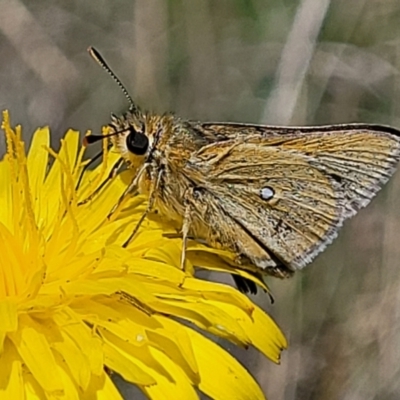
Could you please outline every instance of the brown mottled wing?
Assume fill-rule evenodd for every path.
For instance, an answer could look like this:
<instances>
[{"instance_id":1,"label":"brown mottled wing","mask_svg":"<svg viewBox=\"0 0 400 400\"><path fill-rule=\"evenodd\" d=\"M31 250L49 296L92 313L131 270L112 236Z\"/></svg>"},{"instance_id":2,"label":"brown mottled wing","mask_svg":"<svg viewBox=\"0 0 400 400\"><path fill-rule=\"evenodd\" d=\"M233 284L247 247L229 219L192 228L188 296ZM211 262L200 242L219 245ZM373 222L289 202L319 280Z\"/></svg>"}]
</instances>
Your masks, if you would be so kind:
<instances>
[{"instance_id":1,"label":"brown mottled wing","mask_svg":"<svg viewBox=\"0 0 400 400\"><path fill-rule=\"evenodd\" d=\"M392 174L399 159L400 141L391 128L360 125L348 125L325 128L295 128L295 132L273 127L254 127L254 132L242 134L243 130L236 132L235 138L207 145L191 158L187 166L189 174L196 177L197 195L194 206L200 208L199 216L213 231L216 244L220 243L247 257L259 268L273 268L281 263L291 270L303 268L332 241L343 221L365 206ZM262 199L261 192L262 188L272 189L273 196L269 199ZM205 125L216 131L221 127L228 129L230 125Z\"/></svg>"}]
</instances>

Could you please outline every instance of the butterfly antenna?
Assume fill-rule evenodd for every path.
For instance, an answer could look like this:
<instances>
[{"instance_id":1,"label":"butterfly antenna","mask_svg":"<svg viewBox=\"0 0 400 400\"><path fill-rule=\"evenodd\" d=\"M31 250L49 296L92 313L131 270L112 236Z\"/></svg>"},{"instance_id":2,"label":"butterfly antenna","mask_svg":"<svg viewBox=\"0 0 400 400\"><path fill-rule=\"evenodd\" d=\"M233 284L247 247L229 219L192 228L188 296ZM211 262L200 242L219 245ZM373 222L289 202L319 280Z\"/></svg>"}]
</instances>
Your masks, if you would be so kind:
<instances>
[{"instance_id":1,"label":"butterfly antenna","mask_svg":"<svg viewBox=\"0 0 400 400\"><path fill-rule=\"evenodd\" d=\"M95 48L89 46L88 51L89 53L94 60L110 75L120 88L130 104L129 110L133 113L137 113L138 112L138 108L130 95L125 87L120 80L107 64L106 62L101 55Z\"/></svg>"}]
</instances>

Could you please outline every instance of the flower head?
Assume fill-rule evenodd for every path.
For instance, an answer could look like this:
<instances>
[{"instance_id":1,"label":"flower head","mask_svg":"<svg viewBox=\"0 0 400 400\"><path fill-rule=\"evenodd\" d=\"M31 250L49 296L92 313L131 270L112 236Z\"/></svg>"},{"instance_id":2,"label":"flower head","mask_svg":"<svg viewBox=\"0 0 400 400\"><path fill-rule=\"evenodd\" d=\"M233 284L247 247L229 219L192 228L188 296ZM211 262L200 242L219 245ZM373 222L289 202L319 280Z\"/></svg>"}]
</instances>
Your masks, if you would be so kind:
<instances>
[{"instance_id":1,"label":"flower head","mask_svg":"<svg viewBox=\"0 0 400 400\"><path fill-rule=\"evenodd\" d=\"M181 240L165 238L166 227L163 222L153 218L144 223L137 237L126 249L123 245L145 209L145 199L139 197L127 198L120 210L110 216L110 211L126 189L126 181L132 178L128 170L111 180L106 180L118 155L104 149L104 160L96 169L86 170L77 132L69 131L62 142L60 151L56 153L49 148L49 129L39 129L34 135L28 156L21 140L21 127L11 129L8 114L4 113L3 127L7 144L7 153L0 163L0 347L0 398L95 398L104 399L121 398L108 373L113 370L126 380L139 386L149 398L197 398L196 388L213 398L263 398L262 392L250 374L227 352L199 332L203 330L242 346L254 346L274 361L278 362L281 349L286 348L286 341L274 322L245 296L229 286L197 279L190 268L186 272L180 269ZM188 248L188 264L227 271L233 270L215 251L194 243Z\"/></svg>"}]
</instances>

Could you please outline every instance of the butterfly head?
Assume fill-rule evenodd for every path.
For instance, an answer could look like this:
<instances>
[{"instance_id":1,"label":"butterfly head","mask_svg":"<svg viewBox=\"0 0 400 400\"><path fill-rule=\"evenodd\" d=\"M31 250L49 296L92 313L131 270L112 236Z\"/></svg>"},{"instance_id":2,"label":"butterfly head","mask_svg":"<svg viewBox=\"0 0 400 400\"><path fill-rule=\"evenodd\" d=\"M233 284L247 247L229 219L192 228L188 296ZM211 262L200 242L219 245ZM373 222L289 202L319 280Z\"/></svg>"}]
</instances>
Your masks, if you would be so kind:
<instances>
[{"instance_id":1,"label":"butterfly head","mask_svg":"<svg viewBox=\"0 0 400 400\"><path fill-rule=\"evenodd\" d=\"M149 125L146 121L146 116L136 109L135 112L129 111L120 117L113 115L111 117L111 123L109 124L111 140L114 146L128 164L133 165L142 164L147 157L152 146L153 140L153 136Z\"/></svg>"}]
</instances>

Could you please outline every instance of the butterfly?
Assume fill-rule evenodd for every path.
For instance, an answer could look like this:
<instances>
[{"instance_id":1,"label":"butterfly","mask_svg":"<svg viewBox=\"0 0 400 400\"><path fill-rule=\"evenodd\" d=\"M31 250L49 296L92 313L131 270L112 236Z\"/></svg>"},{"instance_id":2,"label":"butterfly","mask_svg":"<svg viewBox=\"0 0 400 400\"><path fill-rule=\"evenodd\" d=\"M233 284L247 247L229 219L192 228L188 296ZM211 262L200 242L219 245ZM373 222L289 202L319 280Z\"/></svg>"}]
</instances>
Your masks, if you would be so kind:
<instances>
[{"instance_id":1,"label":"butterfly","mask_svg":"<svg viewBox=\"0 0 400 400\"><path fill-rule=\"evenodd\" d=\"M199 122L182 119L172 114L161 115L142 111L135 103L123 85L94 48L88 51L119 85L130 103L130 109L121 116L112 115L109 136L125 164L135 171L135 177L127 189L125 195L135 191L148 196L148 207L132 234L133 238L143 220L154 208L179 224L183 240L181 263L184 269L187 240L191 237L204 241L211 247L232 251L235 255L237 264L258 276L266 274L282 278L289 277L297 270L304 268L336 237L343 222L365 207L395 171L400 158L400 130L387 126L364 124L348 124L302 127L291 127L230 123ZM255 284L236 275L235 282L240 290L254 292ZM86 137L89 143L105 138L101 134Z\"/></svg>"}]
</instances>

